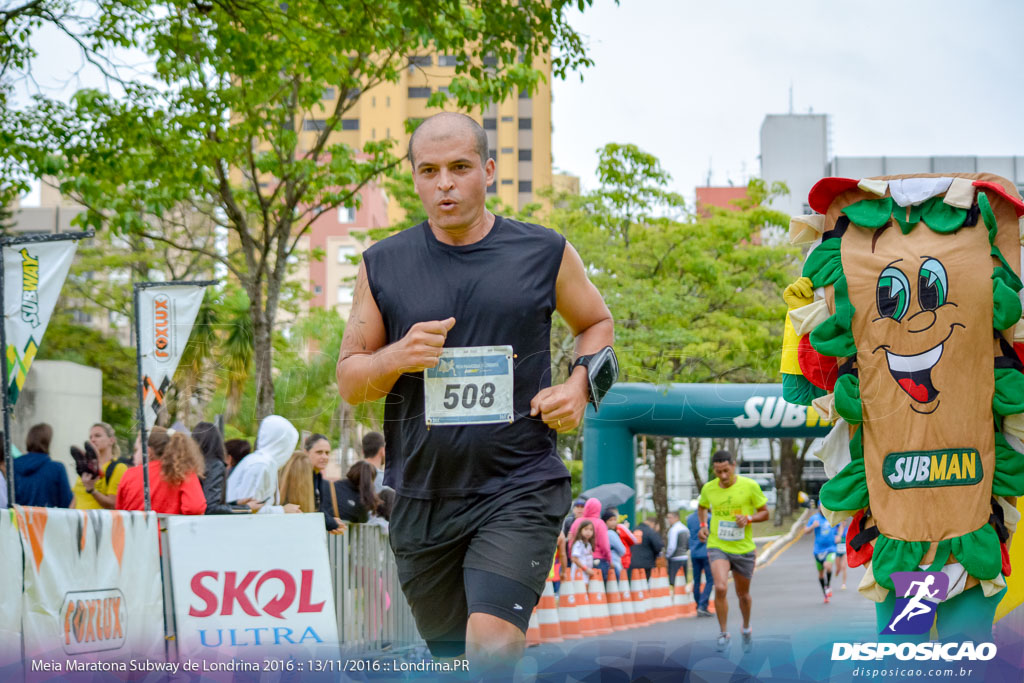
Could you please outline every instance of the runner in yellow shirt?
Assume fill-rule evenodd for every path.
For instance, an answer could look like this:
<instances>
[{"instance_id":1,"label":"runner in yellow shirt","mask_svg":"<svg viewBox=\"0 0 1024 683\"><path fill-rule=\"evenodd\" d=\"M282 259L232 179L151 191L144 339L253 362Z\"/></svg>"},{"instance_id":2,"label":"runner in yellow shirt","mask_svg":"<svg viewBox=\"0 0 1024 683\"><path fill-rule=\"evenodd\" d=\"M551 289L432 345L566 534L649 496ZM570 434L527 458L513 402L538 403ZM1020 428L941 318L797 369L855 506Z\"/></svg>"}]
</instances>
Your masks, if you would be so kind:
<instances>
[{"instance_id":1,"label":"runner in yellow shirt","mask_svg":"<svg viewBox=\"0 0 1024 683\"><path fill-rule=\"evenodd\" d=\"M750 624L752 600L749 590L755 563L755 549L751 523L767 520L769 516L766 505L766 498L755 480L735 474L735 458L729 451L721 450L714 454L712 461L715 478L704 485L701 491L698 512L700 541L706 541L715 590L715 607L721 631L717 644L719 651L724 651L730 643L730 635L727 630L728 607L727 596L728 574L731 569L743 619L742 639L744 653L752 650L752 635ZM707 521L709 508L712 513L713 524L709 530Z\"/></svg>"}]
</instances>

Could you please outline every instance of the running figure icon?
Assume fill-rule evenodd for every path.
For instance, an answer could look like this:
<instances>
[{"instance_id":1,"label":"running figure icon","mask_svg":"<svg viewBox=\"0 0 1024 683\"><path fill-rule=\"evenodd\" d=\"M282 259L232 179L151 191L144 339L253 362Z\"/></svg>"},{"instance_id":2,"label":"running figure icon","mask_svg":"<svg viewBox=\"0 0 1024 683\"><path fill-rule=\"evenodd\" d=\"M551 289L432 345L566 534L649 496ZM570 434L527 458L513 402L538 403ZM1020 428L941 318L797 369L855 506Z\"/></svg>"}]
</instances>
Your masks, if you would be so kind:
<instances>
[{"instance_id":1,"label":"running figure icon","mask_svg":"<svg viewBox=\"0 0 1024 683\"><path fill-rule=\"evenodd\" d=\"M906 594L902 597L910 597L911 592L917 587L916 593L905 606L903 610L889 625L889 630L895 632L895 625L905 617L909 620L932 611L932 606L921 603L926 599L935 599L939 597L941 591L937 587L935 591L929 590L935 580L934 575L930 574L922 581L914 581L909 584Z\"/></svg>"}]
</instances>

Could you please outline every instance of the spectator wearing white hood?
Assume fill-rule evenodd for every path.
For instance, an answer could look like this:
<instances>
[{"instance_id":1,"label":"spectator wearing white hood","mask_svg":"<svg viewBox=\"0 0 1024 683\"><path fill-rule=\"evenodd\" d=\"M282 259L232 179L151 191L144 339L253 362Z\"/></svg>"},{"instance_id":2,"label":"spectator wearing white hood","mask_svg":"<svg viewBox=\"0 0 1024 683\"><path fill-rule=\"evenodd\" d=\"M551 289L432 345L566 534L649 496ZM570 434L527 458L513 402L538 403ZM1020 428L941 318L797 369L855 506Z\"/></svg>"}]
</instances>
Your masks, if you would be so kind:
<instances>
[{"instance_id":1,"label":"spectator wearing white hood","mask_svg":"<svg viewBox=\"0 0 1024 683\"><path fill-rule=\"evenodd\" d=\"M295 450L299 439L298 430L286 419L277 415L270 415L263 420L258 431L255 451L244 458L231 472L227 482L226 500L230 502L249 499L264 504L257 513L264 514L297 513L301 511L298 505L293 504L279 505L278 473Z\"/></svg>"}]
</instances>

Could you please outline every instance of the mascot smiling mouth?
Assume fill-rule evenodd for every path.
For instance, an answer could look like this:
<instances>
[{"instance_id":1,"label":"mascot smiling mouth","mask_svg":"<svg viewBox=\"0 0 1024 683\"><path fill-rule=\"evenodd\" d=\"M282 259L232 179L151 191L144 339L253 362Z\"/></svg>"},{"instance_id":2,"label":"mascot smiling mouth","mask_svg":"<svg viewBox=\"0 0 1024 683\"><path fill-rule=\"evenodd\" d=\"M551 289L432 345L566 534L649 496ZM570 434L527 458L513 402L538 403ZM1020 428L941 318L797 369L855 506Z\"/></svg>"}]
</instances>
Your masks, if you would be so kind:
<instances>
[{"instance_id":1,"label":"mascot smiling mouth","mask_svg":"<svg viewBox=\"0 0 1024 683\"><path fill-rule=\"evenodd\" d=\"M911 398L920 403L929 403L937 397L939 392L934 386L931 379L931 371L941 357L943 349L943 343L923 353L910 356L899 355L886 350L888 365L891 375L897 383Z\"/></svg>"},{"instance_id":2,"label":"mascot smiling mouth","mask_svg":"<svg viewBox=\"0 0 1024 683\"><path fill-rule=\"evenodd\" d=\"M915 401L922 404L927 404L936 400L940 391L934 387L930 373L942 357L944 345L952 335L954 327L965 327L959 323L955 323L950 326L950 330L945 339L933 348L915 355L899 355L890 351L887 344L877 348L885 350L889 371L895 382Z\"/></svg>"}]
</instances>

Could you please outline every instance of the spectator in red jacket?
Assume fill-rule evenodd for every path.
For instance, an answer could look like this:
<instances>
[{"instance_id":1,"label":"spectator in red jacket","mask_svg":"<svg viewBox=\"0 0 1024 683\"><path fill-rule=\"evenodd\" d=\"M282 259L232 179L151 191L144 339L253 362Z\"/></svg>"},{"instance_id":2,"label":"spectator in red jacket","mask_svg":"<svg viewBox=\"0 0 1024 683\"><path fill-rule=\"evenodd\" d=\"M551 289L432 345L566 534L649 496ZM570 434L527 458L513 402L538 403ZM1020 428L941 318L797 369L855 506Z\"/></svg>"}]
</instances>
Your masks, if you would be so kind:
<instances>
[{"instance_id":1,"label":"spectator in red jacket","mask_svg":"<svg viewBox=\"0 0 1024 683\"><path fill-rule=\"evenodd\" d=\"M204 461L197 445L188 435L158 426L152 428L148 438L151 509L157 513L204 515L207 503L199 478L204 472ZM116 508L122 510L144 510L143 465L131 468L123 475L118 491Z\"/></svg>"}]
</instances>

